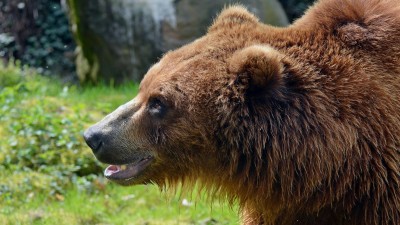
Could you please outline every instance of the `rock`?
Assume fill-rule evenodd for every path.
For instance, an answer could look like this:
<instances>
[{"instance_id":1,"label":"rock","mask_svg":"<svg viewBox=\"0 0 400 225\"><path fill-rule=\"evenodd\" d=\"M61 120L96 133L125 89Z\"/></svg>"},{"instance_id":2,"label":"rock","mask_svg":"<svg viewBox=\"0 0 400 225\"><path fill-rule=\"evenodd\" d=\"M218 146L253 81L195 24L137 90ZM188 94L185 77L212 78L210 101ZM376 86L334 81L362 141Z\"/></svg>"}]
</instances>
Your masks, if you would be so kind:
<instances>
[{"instance_id":1,"label":"rock","mask_svg":"<svg viewBox=\"0 0 400 225\"><path fill-rule=\"evenodd\" d=\"M133 80L139 82L150 66L166 51L174 49L194 40L204 34L214 18L223 7L238 2L233 0L205 0L201 1L191 0L92 0L88 1L74 0L67 0L73 32L78 45L77 54L77 72L81 82L96 82L100 80L110 81L119 83L126 80ZM288 24L287 18L281 6L277 0L244 0L239 2L244 5L252 12L259 16L261 20L272 25L283 26Z\"/></svg>"}]
</instances>

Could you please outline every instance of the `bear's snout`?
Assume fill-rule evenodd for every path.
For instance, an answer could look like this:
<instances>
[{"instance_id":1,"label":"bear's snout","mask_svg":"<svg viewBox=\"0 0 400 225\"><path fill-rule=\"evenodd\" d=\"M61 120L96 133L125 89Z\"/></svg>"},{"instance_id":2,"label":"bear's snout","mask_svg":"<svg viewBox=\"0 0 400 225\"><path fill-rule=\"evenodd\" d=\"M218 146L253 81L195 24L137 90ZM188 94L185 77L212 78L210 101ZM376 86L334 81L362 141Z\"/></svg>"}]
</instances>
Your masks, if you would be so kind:
<instances>
[{"instance_id":1,"label":"bear's snout","mask_svg":"<svg viewBox=\"0 0 400 225\"><path fill-rule=\"evenodd\" d=\"M120 159L120 151L119 147L114 144L111 140L110 133L105 131L104 127L98 124L96 124L87 129L84 133L83 136L87 144L92 150L93 153L98 160L104 163L113 164L117 164L122 161L124 161Z\"/></svg>"},{"instance_id":2,"label":"bear's snout","mask_svg":"<svg viewBox=\"0 0 400 225\"><path fill-rule=\"evenodd\" d=\"M139 105L135 103L135 99L119 107L100 121L87 129L83 134L83 137L87 144L92 150L96 158L100 161L108 164L119 165L133 162L144 153L139 148L139 143L135 137L130 134L138 129L133 129L129 126L135 124L133 116L139 110Z\"/></svg>"},{"instance_id":3,"label":"bear's snout","mask_svg":"<svg viewBox=\"0 0 400 225\"><path fill-rule=\"evenodd\" d=\"M89 128L84 132L83 137L88 145L92 150L93 153L98 160L104 163L111 164L124 164L126 160L123 156L126 154L126 150L119 145L115 143L114 139L119 139L112 134L115 132L107 132L107 129L101 124L96 124Z\"/></svg>"},{"instance_id":4,"label":"bear's snout","mask_svg":"<svg viewBox=\"0 0 400 225\"><path fill-rule=\"evenodd\" d=\"M92 150L95 155L101 148L103 143L102 141L102 137L101 132L97 131L94 127L90 127L85 131L83 135L84 139L87 144Z\"/></svg>"}]
</instances>

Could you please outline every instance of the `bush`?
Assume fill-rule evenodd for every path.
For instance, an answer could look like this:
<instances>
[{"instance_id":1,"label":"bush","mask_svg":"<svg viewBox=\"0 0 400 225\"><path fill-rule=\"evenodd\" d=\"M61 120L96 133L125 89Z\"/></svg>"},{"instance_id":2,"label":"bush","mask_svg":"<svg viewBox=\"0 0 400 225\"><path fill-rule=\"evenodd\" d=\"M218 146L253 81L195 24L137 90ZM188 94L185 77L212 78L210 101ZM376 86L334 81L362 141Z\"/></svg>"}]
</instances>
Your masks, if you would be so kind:
<instances>
[{"instance_id":1,"label":"bush","mask_svg":"<svg viewBox=\"0 0 400 225\"><path fill-rule=\"evenodd\" d=\"M19 59L23 64L32 67L37 68L39 72L47 75L56 74L70 75L74 73L75 67L73 58L75 46L69 27L67 16L60 4L60 0L32 0L28 1L10 0L5 3L0 3L0 19L2 22L0 25L0 57L8 59L13 58Z\"/></svg>"}]
</instances>

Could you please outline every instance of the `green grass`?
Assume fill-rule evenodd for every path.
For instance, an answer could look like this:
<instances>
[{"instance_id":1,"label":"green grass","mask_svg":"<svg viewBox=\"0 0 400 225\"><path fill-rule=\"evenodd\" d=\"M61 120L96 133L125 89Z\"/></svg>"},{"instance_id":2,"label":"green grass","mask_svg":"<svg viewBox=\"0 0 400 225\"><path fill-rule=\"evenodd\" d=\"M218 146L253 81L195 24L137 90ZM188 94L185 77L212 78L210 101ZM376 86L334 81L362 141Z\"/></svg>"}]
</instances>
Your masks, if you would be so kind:
<instances>
[{"instance_id":1,"label":"green grass","mask_svg":"<svg viewBox=\"0 0 400 225\"><path fill-rule=\"evenodd\" d=\"M144 186L122 187L109 183L105 183L98 186L96 191L88 193L87 191L74 188L69 189L66 194L53 199L43 194L30 193L28 197L30 199L20 204L15 204L3 205L0 211L0 220L5 224L56 224L60 225L79 224L193 224L238 224L236 210L215 201L212 206L202 201L190 200L183 196L180 198L174 197L169 199L154 186ZM189 206L181 203L184 199L188 200L190 204Z\"/></svg>"},{"instance_id":2,"label":"green grass","mask_svg":"<svg viewBox=\"0 0 400 225\"><path fill-rule=\"evenodd\" d=\"M102 84L96 86L80 87L64 85L54 79L48 79L11 65L0 67L0 224L168 224L238 224L237 206L229 207L225 202L207 202L201 197L193 199L188 196L171 196L161 193L155 185L144 186L122 187L106 181L101 174L105 166L98 163L81 137L83 130L123 103L133 98L137 92L139 85L131 83L116 87ZM186 200L190 204L182 204Z\"/></svg>"}]
</instances>

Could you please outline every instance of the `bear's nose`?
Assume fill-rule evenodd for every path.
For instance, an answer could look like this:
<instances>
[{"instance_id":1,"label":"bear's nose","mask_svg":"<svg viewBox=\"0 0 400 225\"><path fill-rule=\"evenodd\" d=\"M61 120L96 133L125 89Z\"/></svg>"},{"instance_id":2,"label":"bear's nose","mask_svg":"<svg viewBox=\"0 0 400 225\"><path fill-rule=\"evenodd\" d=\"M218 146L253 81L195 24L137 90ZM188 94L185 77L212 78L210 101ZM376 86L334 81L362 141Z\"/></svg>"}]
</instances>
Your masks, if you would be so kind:
<instances>
[{"instance_id":1,"label":"bear's nose","mask_svg":"<svg viewBox=\"0 0 400 225\"><path fill-rule=\"evenodd\" d=\"M102 140L102 136L101 132L95 131L97 130L92 127L90 127L84 132L83 136L87 144L92 150L95 155L101 148L103 143Z\"/></svg>"}]
</instances>

